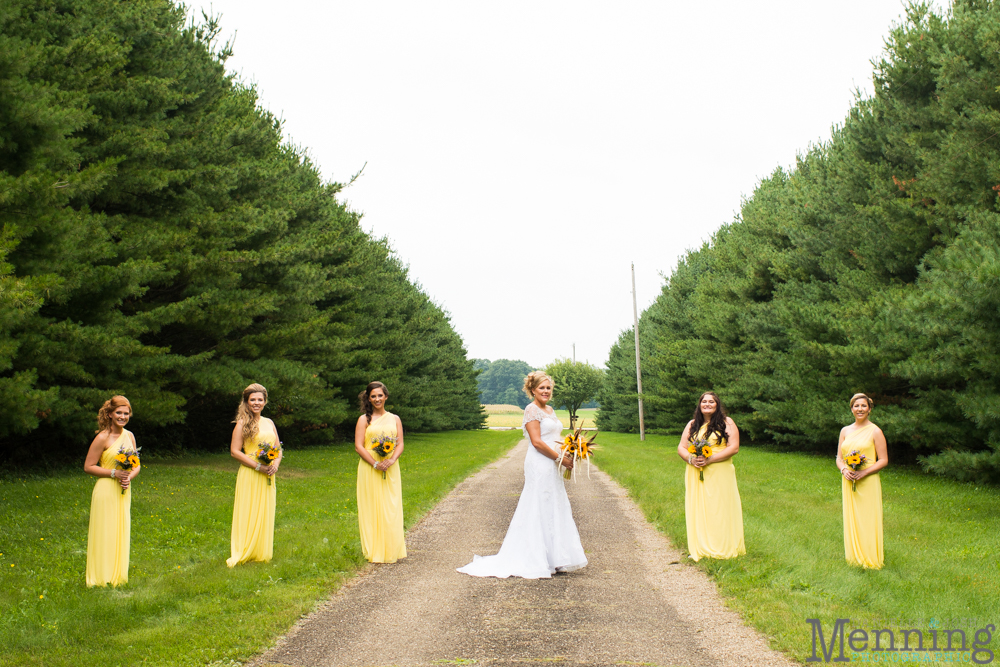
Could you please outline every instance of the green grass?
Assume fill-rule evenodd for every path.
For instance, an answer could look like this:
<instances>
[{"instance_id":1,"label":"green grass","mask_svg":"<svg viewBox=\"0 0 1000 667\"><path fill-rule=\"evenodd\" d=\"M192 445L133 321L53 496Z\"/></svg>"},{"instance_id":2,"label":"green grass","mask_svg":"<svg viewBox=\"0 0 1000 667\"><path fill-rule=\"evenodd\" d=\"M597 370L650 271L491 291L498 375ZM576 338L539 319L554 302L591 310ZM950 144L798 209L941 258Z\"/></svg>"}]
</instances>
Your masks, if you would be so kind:
<instances>
[{"instance_id":1,"label":"green grass","mask_svg":"<svg viewBox=\"0 0 1000 667\"><path fill-rule=\"evenodd\" d=\"M47 478L0 480L0 502L6 510L0 516L0 665L82 666L87 665L226 665L249 658L263 649L364 564L358 539L355 483L358 458L350 444L333 447L288 451L280 472L273 561L226 568L237 464L226 454L194 456L181 462L145 458L142 473L133 484L130 582L116 589L86 588L84 579L90 496L95 480L81 472L69 471ZM520 439L520 432L477 431L407 436L402 465L405 521L409 528L467 475L506 452Z\"/></svg>"},{"instance_id":2,"label":"green grass","mask_svg":"<svg viewBox=\"0 0 1000 667\"><path fill-rule=\"evenodd\" d=\"M702 560L696 565L713 577L728 604L772 640L772 645L801 661L812 655L810 618L821 619L828 643L835 618L851 619L848 628L904 630L914 628L926 630L935 621L941 629L965 628L971 646L976 630L1000 620L1000 489L962 484L901 467L889 467L880 474L883 486L885 565L882 571L868 571L848 565L844 558L840 478L830 455L823 457L744 447L734 459L743 509L747 556L725 561ZM652 523L682 549L686 546L684 507L684 464L676 454L678 436L648 436L645 444L635 435L601 433L594 461L626 488ZM1000 664L1000 640L994 632L991 648ZM904 654L867 654L869 660L879 655L887 662ZM923 661L891 661L895 664L928 665L926 653ZM960 660L958 653L950 653L939 664Z\"/></svg>"}]
</instances>

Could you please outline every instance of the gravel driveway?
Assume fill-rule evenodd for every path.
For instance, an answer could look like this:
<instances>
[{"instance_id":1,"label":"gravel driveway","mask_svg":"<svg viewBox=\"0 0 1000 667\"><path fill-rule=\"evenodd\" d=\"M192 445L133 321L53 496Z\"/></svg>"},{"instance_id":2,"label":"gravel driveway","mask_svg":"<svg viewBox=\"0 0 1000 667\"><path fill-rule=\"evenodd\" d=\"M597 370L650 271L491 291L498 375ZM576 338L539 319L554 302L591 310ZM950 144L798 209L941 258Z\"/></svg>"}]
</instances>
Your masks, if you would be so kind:
<instances>
[{"instance_id":1,"label":"gravel driveway","mask_svg":"<svg viewBox=\"0 0 1000 667\"><path fill-rule=\"evenodd\" d=\"M713 583L700 571L683 563L681 553L649 524L621 487L599 470L566 485L589 563L585 569L544 580L476 578L454 572L477 554L494 554L500 546L523 484L523 461L528 441L523 441L505 457L464 481L407 535L409 557L399 563L371 565L252 664L259 667L396 666L471 664L490 666L538 664L567 665L647 665L663 667L727 666L740 667L790 666L796 663L769 648L765 639L744 625L738 615L723 606Z\"/></svg>"}]
</instances>

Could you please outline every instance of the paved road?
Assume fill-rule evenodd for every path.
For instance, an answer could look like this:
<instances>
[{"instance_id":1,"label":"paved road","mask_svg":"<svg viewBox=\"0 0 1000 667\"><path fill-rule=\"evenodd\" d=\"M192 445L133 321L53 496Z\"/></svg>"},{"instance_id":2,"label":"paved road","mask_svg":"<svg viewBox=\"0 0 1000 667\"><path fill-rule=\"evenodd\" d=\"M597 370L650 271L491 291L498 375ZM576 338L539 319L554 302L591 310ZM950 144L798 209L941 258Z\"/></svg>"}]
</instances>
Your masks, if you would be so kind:
<instances>
[{"instance_id":1,"label":"paved road","mask_svg":"<svg viewBox=\"0 0 1000 667\"><path fill-rule=\"evenodd\" d=\"M373 565L292 630L278 645L255 661L254 665L301 667L474 664L487 667L544 663L558 665L653 665L661 667L731 666L789 667L795 663L767 648L766 641L722 605L713 584L698 570L683 563L680 552L651 527L620 486L597 470L567 487L589 564L585 569L544 580L476 578L454 572L475 554L494 554L500 546L523 484L523 462L527 441L523 441L504 458L463 482L406 536L410 557L396 564Z\"/></svg>"}]
</instances>

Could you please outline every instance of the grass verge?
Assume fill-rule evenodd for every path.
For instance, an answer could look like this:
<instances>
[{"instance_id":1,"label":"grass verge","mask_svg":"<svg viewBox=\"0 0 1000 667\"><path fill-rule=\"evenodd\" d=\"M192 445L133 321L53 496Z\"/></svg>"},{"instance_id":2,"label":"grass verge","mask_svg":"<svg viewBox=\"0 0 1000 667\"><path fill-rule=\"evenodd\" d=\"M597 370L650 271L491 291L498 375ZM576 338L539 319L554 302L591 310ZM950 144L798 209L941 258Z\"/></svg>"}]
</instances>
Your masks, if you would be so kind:
<instances>
[{"instance_id":1,"label":"grass verge","mask_svg":"<svg viewBox=\"0 0 1000 667\"><path fill-rule=\"evenodd\" d=\"M237 465L227 454L193 456L183 461L160 461L147 456L133 490L130 582L118 588L86 588L84 580L88 520L93 478L73 471L45 478L0 480L0 501L7 510L0 515L0 666L230 665L256 655L365 563L358 542L355 488L357 457L351 445L333 447L288 451L279 476L274 559L271 563L246 564L231 570L226 567ZM520 432L476 431L407 436L402 465L405 521L408 529L467 475L509 450L521 437Z\"/></svg>"},{"instance_id":2,"label":"grass verge","mask_svg":"<svg viewBox=\"0 0 1000 667\"><path fill-rule=\"evenodd\" d=\"M725 561L704 560L694 565L711 575L728 604L771 640L773 646L803 662L812 655L812 627L805 619L819 618L828 644L836 619L850 619L846 629L893 629L897 648L902 645L901 630L920 629L929 647L931 628L942 634L938 646L944 648L944 629L965 629L968 652L863 652L854 654L853 662L913 665L971 663L973 644L981 639L994 654L993 664L1000 663L1000 633L974 635L988 624L1000 624L1000 489L959 483L900 467L889 467L880 474L883 487L885 566L882 571L869 571L848 565L844 557L840 479L831 456L825 457L744 447L734 459L743 509L747 556ZM677 436L649 436L641 443L637 435L601 433L595 462L627 489L651 522L683 550L686 543L684 507L684 464L676 455Z\"/></svg>"}]
</instances>

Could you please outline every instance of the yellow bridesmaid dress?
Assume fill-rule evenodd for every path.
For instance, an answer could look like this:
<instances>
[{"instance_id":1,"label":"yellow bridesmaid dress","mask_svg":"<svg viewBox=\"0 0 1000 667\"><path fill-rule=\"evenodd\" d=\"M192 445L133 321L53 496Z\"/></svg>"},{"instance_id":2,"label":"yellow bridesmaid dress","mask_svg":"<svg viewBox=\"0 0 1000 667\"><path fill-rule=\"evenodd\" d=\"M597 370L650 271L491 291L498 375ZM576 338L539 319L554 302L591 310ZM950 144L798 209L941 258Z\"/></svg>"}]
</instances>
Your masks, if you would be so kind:
<instances>
[{"instance_id":1,"label":"yellow bridesmaid dress","mask_svg":"<svg viewBox=\"0 0 1000 667\"><path fill-rule=\"evenodd\" d=\"M883 517L881 484L878 472L874 473L857 482L854 489L850 480L842 478L843 515L845 552L847 561L865 568L878 569L883 568ZM876 425L870 424L863 428L855 430L847 434L841 447L841 458L845 460L851 451L857 450L864 454L869 466L877 460L874 438Z\"/></svg>"},{"instance_id":2,"label":"yellow bridesmaid dress","mask_svg":"<svg viewBox=\"0 0 1000 667\"><path fill-rule=\"evenodd\" d=\"M375 469L363 459L359 459L357 485L357 497L360 535L362 548L365 557L369 562L392 563L407 556L404 535L400 467L398 461L385 472L385 479L382 472ZM387 412L368 426L365 433L365 447L370 450L377 444L379 437L390 437L394 441L397 436L395 416ZM372 456L379 461L378 456Z\"/></svg>"},{"instance_id":3,"label":"yellow bridesmaid dress","mask_svg":"<svg viewBox=\"0 0 1000 667\"><path fill-rule=\"evenodd\" d=\"M127 582L130 551L130 524L131 486L123 494L119 481L110 477L97 478L92 494L88 536L86 582L88 587L110 584L116 586ZM123 429L122 433L109 448L102 453L99 463L100 467L110 470L117 468L114 458L122 447L131 452L135 451L128 431Z\"/></svg>"},{"instance_id":4,"label":"yellow bridesmaid dress","mask_svg":"<svg viewBox=\"0 0 1000 667\"><path fill-rule=\"evenodd\" d=\"M699 479L699 469L691 465L686 465L685 488L685 504L688 550L691 558L696 561L704 557L719 559L730 559L746 553L744 538L741 502L732 457L724 461L710 464L701 469L704 474L704 481ZM714 450L718 445L718 436L714 433L707 439ZM704 437L708 424L701 426L698 437Z\"/></svg>"},{"instance_id":5,"label":"yellow bridesmaid dress","mask_svg":"<svg viewBox=\"0 0 1000 667\"><path fill-rule=\"evenodd\" d=\"M241 563L252 561L268 562L272 559L277 477L272 477L269 485L267 475L262 470L258 471L241 464L237 478L231 536L231 557L226 561L229 568ZM260 420L258 435L243 445L243 452L255 461L258 447L263 441L277 446L277 435L269 421Z\"/></svg>"}]
</instances>

